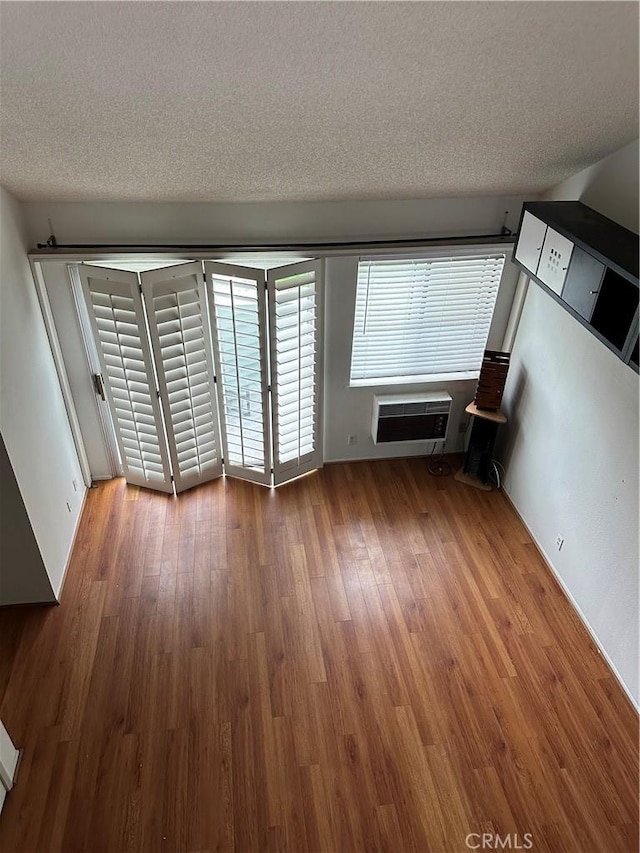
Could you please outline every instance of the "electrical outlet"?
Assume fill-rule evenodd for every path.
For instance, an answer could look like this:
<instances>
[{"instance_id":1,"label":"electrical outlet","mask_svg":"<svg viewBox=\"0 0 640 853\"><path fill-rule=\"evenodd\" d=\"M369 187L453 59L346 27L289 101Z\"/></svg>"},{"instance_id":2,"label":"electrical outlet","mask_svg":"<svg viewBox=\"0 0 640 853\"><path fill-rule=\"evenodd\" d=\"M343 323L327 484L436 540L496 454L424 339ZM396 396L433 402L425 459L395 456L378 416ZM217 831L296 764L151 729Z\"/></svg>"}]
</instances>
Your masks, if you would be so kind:
<instances>
[{"instance_id":1,"label":"electrical outlet","mask_svg":"<svg viewBox=\"0 0 640 853\"><path fill-rule=\"evenodd\" d=\"M74 490L75 491L77 492L77 480L75 479L73 479L72 482Z\"/></svg>"},{"instance_id":2,"label":"electrical outlet","mask_svg":"<svg viewBox=\"0 0 640 853\"><path fill-rule=\"evenodd\" d=\"M66 503L67 508L69 513L71 513L72 509L70 501L67 500Z\"/></svg>"},{"instance_id":3,"label":"electrical outlet","mask_svg":"<svg viewBox=\"0 0 640 853\"><path fill-rule=\"evenodd\" d=\"M357 435L355 434L351 434L349 435L348 436L348 445L352 446L357 444Z\"/></svg>"},{"instance_id":4,"label":"electrical outlet","mask_svg":"<svg viewBox=\"0 0 640 853\"><path fill-rule=\"evenodd\" d=\"M562 548L564 543L564 538L560 535L558 535L556 539L556 546L558 551L561 551Z\"/></svg>"}]
</instances>

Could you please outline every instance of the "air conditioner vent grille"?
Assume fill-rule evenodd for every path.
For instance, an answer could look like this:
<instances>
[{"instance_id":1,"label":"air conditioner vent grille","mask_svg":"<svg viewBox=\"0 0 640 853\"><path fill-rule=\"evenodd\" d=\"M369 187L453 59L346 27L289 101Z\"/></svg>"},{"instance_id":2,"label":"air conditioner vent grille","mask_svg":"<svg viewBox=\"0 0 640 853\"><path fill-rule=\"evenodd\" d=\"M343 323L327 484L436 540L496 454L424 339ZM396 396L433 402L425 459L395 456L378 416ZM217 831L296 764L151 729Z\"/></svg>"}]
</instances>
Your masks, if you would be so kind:
<instances>
[{"instance_id":1,"label":"air conditioner vent grille","mask_svg":"<svg viewBox=\"0 0 640 853\"><path fill-rule=\"evenodd\" d=\"M442 401L434 402L423 401L416 402L385 404L381 404L379 408L379 417L397 417L428 414L446 414L449 410L449 403Z\"/></svg>"}]
</instances>

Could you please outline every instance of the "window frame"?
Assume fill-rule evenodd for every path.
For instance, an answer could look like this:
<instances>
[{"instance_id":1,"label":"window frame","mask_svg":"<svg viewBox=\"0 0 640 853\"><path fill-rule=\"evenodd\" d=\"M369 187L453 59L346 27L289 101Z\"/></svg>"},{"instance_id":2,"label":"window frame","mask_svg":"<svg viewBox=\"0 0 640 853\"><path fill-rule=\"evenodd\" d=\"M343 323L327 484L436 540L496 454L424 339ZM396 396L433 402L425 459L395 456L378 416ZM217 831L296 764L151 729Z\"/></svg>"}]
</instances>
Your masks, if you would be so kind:
<instances>
[{"instance_id":1,"label":"window frame","mask_svg":"<svg viewBox=\"0 0 640 853\"><path fill-rule=\"evenodd\" d=\"M508 321L514 296L517 279L517 272L511 263L514 249L512 244L497 243L443 245L417 252L387 253L362 255L357 257L351 314L351 326L348 367L348 379L346 387L353 388L401 387L401 386L466 382L478 379L480 369L463 371L362 378L352 379L352 369L359 267L361 262L390 260L401 261L416 261L458 256L504 254L505 258L486 343L486 348L500 349Z\"/></svg>"}]
</instances>

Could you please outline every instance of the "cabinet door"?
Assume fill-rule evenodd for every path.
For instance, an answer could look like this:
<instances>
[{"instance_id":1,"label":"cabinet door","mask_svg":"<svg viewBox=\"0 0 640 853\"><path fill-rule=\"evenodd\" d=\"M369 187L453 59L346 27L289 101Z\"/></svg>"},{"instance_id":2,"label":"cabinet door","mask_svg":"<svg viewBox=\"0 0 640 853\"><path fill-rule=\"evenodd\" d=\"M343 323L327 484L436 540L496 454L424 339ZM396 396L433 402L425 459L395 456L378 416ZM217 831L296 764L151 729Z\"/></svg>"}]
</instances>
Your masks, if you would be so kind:
<instances>
[{"instance_id":1,"label":"cabinet door","mask_svg":"<svg viewBox=\"0 0 640 853\"><path fill-rule=\"evenodd\" d=\"M537 278L557 294L561 294L569 265L574 243L548 226L538 267Z\"/></svg>"},{"instance_id":2,"label":"cabinet door","mask_svg":"<svg viewBox=\"0 0 640 853\"><path fill-rule=\"evenodd\" d=\"M571 260L562 292L562 299L588 322L591 318L605 268L603 264L592 256L578 247L574 247Z\"/></svg>"},{"instance_id":3,"label":"cabinet door","mask_svg":"<svg viewBox=\"0 0 640 853\"><path fill-rule=\"evenodd\" d=\"M541 221L527 211L525 211L522 222L515 253L515 258L534 275L537 273L539 261L544 241L547 228L546 224Z\"/></svg>"}]
</instances>

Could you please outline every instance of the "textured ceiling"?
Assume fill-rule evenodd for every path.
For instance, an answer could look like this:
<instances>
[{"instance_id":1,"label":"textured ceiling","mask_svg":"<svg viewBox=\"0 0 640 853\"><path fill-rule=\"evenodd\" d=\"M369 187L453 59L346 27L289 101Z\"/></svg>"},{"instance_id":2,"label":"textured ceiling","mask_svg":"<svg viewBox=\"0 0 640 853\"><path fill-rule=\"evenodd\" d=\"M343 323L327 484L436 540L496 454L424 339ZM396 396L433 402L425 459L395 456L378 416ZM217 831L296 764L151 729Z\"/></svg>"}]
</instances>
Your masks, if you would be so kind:
<instances>
[{"instance_id":1,"label":"textured ceiling","mask_svg":"<svg viewBox=\"0 0 640 853\"><path fill-rule=\"evenodd\" d=\"M638 3L556 2L225 3L1 2L1 182L21 199L212 201L410 198L538 192L595 161L638 136Z\"/></svg>"}]
</instances>

